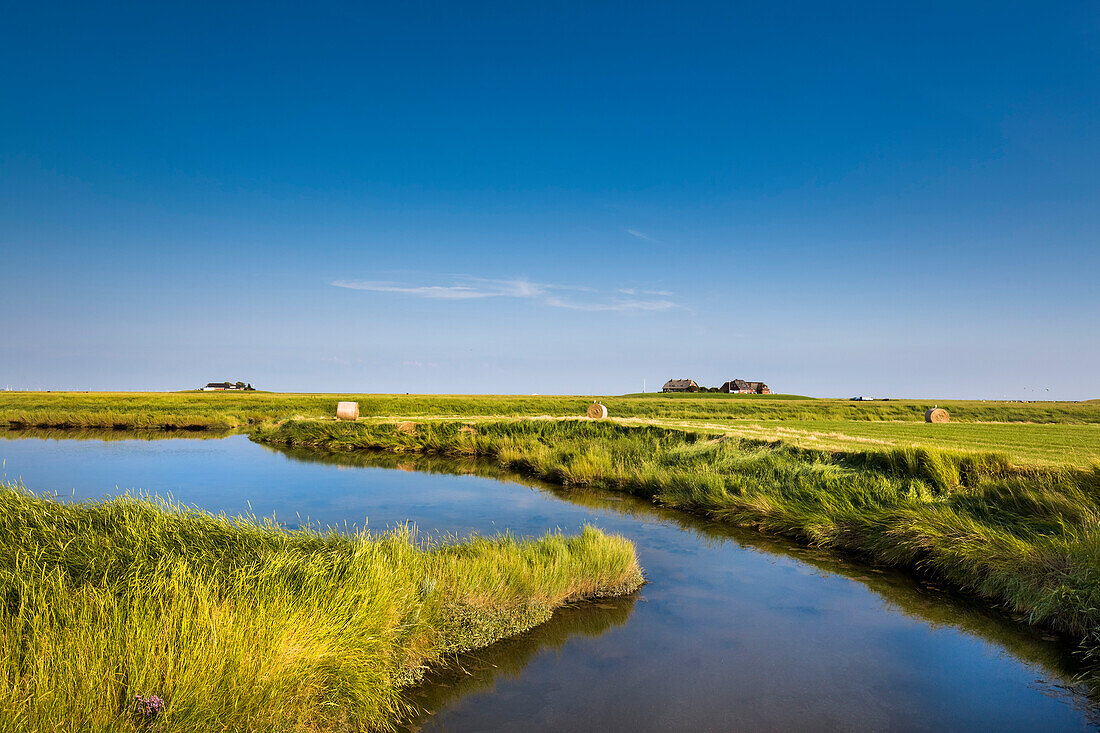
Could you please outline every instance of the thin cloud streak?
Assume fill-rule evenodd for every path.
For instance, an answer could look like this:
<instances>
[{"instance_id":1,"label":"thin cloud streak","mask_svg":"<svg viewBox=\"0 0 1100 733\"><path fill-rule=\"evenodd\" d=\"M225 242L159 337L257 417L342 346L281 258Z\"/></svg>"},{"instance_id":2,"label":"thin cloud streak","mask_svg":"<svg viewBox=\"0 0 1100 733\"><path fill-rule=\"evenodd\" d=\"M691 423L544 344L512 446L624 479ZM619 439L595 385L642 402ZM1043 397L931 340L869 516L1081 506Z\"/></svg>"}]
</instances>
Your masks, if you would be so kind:
<instances>
[{"instance_id":1,"label":"thin cloud streak","mask_svg":"<svg viewBox=\"0 0 1100 733\"><path fill-rule=\"evenodd\" d=\"M651 291L620 288L617 293L632 296L637 294L657 296L661 299L610 297L603 296L597 291L584 287L533 282L525 279L497 280L463 276L457 283L445 285L411 285L389 281L361 281L339 280L331 282L332 286L354 290L402 295L430 299L461 301L494 298L511 298L530 301L550 307L578 311L620 313L655 313L683 307L669 299L673 294L667 291ZM567 298L555 293L564 292L590 294L582 298Z\"/></svg>"},{"instance_id":2,"label":"thin cloud streak","mask_svg":"<svg viewBox=\"0 0 1100 733\"><path fill-rule=\"evenodd\" d=\"M463 300L497 297L531 298L543 294L543 286L525 281L483 281L484 285L480 287L462 284L443 286L436 285L408 286L397 283L384 281L353 281L339 280L331 283L333 286L356 290L403 294L432 299Z\"/></svg>"},{"instance_id":3,"label":"thin cloud streak","mask_svg":"<svg viewBox=\"0 0 1100 733\"><path fill-rule=\"evenodd\" d=\"M394 283L369 281L335 281L330 284L337 287L365 291L392 293L397 293L435 299L462 300L489 297L496 294L476 291L470 288L461 286L452 286L448 287L436 286L405 287Z\"/></svg>"},{"instance_id":4,"label":"thin cloud streak","mask_svg":"<svg viewBox=\"0 0 1100 733\"><path fill-rule=\"evenodd\" d=\"M571 302L552 297L545 300L547 306L572 310L594 312L658 312L670 310L681 307L676 303L668 300L650 301L616 299L606 303L583 303Z\"/></svg>"},{"instance_id":5,"label":"thin cloud streak","mask_svg":"<svg viewBox=\"0 0 1100 733\"><path fill-rule=\"evenodd\" d=\"M624 229L625 232L639 239L650 242L656 242L656 240L649 236L644 233L634 229Z\"/></svg>"}]
</instances>

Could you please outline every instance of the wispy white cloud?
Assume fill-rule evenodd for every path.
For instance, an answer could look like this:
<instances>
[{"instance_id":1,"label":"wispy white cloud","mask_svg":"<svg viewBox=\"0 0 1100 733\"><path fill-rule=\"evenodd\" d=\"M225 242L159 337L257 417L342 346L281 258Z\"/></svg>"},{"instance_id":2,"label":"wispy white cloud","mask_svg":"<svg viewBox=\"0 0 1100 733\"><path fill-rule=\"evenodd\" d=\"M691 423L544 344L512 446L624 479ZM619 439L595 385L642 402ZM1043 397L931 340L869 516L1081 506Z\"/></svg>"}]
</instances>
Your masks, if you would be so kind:
<instances>
[{"instance_id":1,"label":"wispy white cloud","mask_svg":"<svg viewBox=\"0 0 1100 733\"><path fill-rule=\"evenodd\" d=\"M396 293L434 299L463 300L501 296L508 294L500 290L482 289L466 285L460 285L440 286L436 285L410 286L384 281L351 281L340 280L330 283L337 287L359 290L377 292Z\"/></svg>"},{"instance_id":2,"label":"wispy white cloud","mask_svg":"<svg viewBox=\"0 0 1100 733\"><path fill-rule=\"evenodd\" d=\"M617 293L634 296L635 295L641 295L667 297L672 297L675 293L665 290L640 290L633 288L621 288L616 290Z\"/></svg>"},{"instance_id":3,"label":"wispy white cloud","mask_svg":"<svg viewBox=\"0 0 1100 733\"><path fill-rule=\"evenodd\" d=\"M640 231L633 229L628 228L624 230L626 233L644 241L655 242L656 240L644 233Z\"/></svg>"},{"instance_id":4,"label":"wispy white cloud","mask_svg":"<svg viewBox=\"0 0 1100 733\"><path fill-rule=\"evenodd\" d=\"M470 277L457 277L454 283L445 285L411 285L386 281L360 281L338 280L331 283L333 286L357 290L401 294L433 299L464 300L499 297L527 299L539 298L551 289L568 289L563 286L558 286L536 283L525 279L499 280Z\"/></svg>"},{"instance_id":5,"label":"wispy white cloud","mask_svg":"<svg viewBox=\"0 0 1100 733\"><path fill-rule=\"evenodd\" d=\"M657 312L670 310L680 307L678 303L668 300L643 300L614 298L605 302L582 302L568 301L554 297L549 297L545 301L548 306L580 311L599 312Z\"/></svg>"},{"instance_id":6,"label":"wispy white cloud","mask_svg":"<svg viewBox=\"0 0 1100 733\"><path fill-rule=\"evenodd\" d=\"M551 307L578 311L636 313L667 311L681 306L671 299L673 294L667 291L651 291L628 288L615 290L616 295L608 296L590 288L569 285L540 283L521 278L508 280L490 279L456 275L448 284L411 284L388 281L366 280L362 281L342 280L333 281L331 285L347 289L443 300L472 300L492 298L509 298L527 300ZM573 293L568 297L563 293Z\"/></svg>"}]
</instances>

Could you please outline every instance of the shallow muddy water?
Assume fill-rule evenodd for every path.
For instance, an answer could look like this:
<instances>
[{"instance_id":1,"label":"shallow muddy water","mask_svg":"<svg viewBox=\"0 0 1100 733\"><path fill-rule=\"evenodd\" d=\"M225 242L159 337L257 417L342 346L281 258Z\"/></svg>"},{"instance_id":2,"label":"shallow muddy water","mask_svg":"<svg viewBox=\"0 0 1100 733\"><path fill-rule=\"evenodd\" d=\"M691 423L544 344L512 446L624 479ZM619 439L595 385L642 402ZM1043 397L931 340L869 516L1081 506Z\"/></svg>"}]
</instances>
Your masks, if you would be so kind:
<instances>
[{"instance_id":1,"label":"shallow muddy water","mask_svg":"<svg viewBox=\"0 0 1100 733\"><path fill-rule=\"evenodd\" d=\"M435 673L414 695L426 712L413 729L454 731L517 730L1092 730L1099 719L1095 707L1070 680L1077 671L1070 645L910 577L707 522L608 493L557 489L507 475L483 464L378 455L334 455L269 449L237 435L215 440L84 440L31 438L8 432L0 442L5 478L65 497L92 498L133 490L164 496L211 511L272 516L287 524L358 525L377 530L409 521L428 534L540 534L557 528L573 533L587 522L634 539L649 582L636 596L567 608L537 630L457 660L453 668Z\"/></svg>"}]
</instances>

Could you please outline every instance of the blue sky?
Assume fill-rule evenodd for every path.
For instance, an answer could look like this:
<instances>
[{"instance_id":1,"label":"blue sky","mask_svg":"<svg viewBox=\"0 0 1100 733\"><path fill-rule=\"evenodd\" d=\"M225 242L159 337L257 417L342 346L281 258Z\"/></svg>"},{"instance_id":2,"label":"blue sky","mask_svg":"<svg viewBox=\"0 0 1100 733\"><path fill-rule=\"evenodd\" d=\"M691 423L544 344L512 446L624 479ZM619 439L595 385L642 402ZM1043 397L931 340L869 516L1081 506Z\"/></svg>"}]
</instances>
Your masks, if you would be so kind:
<instances>
[{"instance_id":1,"label":"blue sky","mask_svg":"<svg viewBox=\"0 0 1100 733\"><path fill-rule=\"evenodd\" d=\"M673 376L715 385L734 377L766 381L778 391L816 395L1074 399L1097 397L1100 350L1100 11L1094 3L783 3L502 3L347 4L26 4L6 10L0 45L0 388L179 389L228 378L275 390L607 394L652 389Z\"/></svg>"}]
</instances>

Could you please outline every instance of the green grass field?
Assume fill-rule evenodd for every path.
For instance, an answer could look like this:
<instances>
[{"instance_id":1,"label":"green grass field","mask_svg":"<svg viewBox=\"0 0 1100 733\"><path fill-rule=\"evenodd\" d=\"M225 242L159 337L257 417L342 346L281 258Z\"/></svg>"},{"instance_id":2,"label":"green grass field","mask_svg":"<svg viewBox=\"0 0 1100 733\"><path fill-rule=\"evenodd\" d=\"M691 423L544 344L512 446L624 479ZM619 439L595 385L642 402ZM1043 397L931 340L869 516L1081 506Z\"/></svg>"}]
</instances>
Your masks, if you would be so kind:
<instances>
[{"instance_id":1,"label":"green grass field","mask_svg":"<svg viewBox=\"0 0 1100 733\"><path fill-rule=\"evenodd\" d=\"M842 451L921 447L962 451L995 452L1003 454L1018 465L1064 465L1084 467L1100 464L1100 424L1019 423L965 423L931 424L919 422L842 421L838 420L717 421L661 420L653 423L740 437L782 442L802 447Z\"/></svg>"},{"instance_id":2,"label":"green grass field","mask_svg":"<svg viewBox=\"0 0 1100 733\"><path fill-rule=\"evenodd\" d=\"M935 403L950 410L954 422L1025 422L1071 424L1100 424L1100 402L1023 403L970 401L894 400L887 402L853 402L848 400L796 398L782 395L682 395L604 396L432 395L205 393L0 392L0 424L37 427L170 428L184 429L233 428L293 417L322 417L334 415L337 401L359 401L362 416L512 417L581 415L593 399L600 399L615 417L706 420L788 420L921 421L925 410Z\"/></svg>"},{"instance_id":3,"label":"green grass field","mask_svg":"<svg viewBox=\"0 0 1100 733\"><path fill-rule=\"evenodd\" d=\"M287 530L250 520L233 520L129 498L97 503L58 503L7 484L0 489L0 731L316 731L389 729L408 713L403 691L427 669L454 656L542 624L560 606L571 601L630 593L643 582L631 542L591 529L572 539L554 534L532 542L503 537L429 546L408 531L377 535ZM153 715L142 714L135 696L161 698L166 707Z\"/></svg>"},{"instance_id":4,"label":"green grass field","mask_svg":"<svg viewBox=\"0 0 1100 733\"><path fill-rule=\"evenodd\" d=\"M859 402L780 395L729 395L711 394L657 394L600 397L613 418L787 442L795 445L835 450L924 446L932 448L1002 452L1019 464L1088 466L1100 461L1100 401L1073 403L1029 403L966 401L919 401ZM0 426L22 429L109 429L123 432L185 430L198 434L252 427L281 419L331 417L339 400L359 401L362 416L392 419L454 418L487 419L530 417L573 417L583 415L593 396L378 395L316 395L256 393L34 393L0 392ZM923 423L923 412L934 403L951 410L952 422L942 426Z\"/></svg>"}]
</instances>

